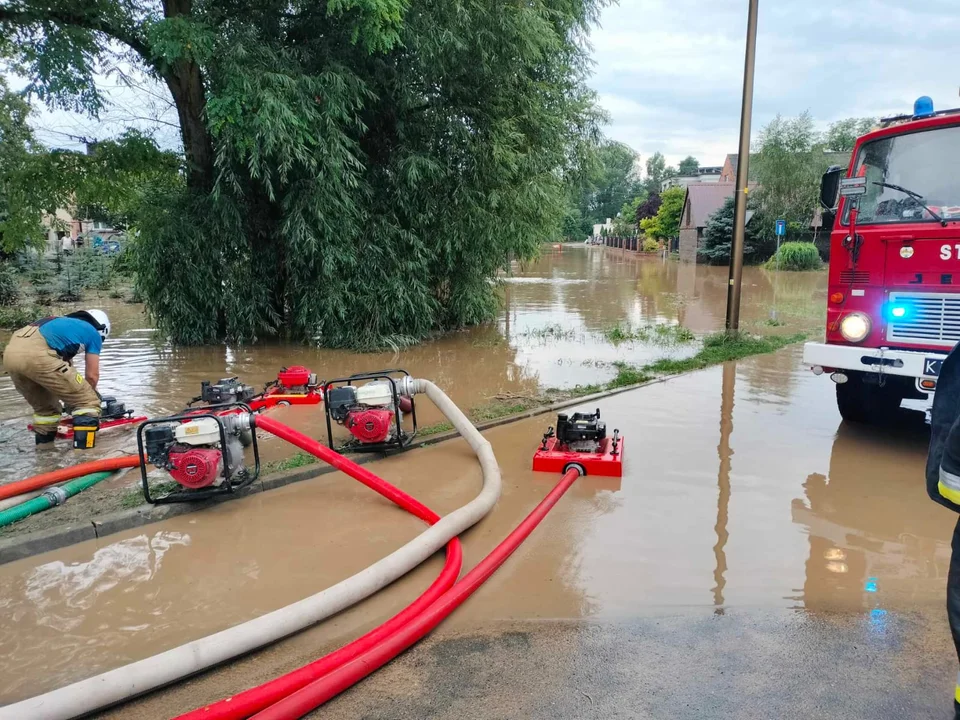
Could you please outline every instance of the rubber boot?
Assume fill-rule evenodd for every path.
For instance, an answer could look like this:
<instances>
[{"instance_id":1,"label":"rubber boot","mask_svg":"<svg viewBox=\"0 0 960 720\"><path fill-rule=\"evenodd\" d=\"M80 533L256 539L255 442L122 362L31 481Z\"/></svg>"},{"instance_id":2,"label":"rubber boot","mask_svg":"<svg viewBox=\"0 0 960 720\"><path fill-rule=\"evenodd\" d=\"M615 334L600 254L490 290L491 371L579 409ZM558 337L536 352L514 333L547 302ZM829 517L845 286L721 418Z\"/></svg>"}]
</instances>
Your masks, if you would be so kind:
<instances>
[{"instance_id":1,"label":"rubber boot","mask_svg":"<svg viewBox=\"0 0 960 720\"><path fill-rule=\"evenodd\" d=\"M35 433L35 444L39 446L42 445L46 445L54 442L56 438L56 432L52 433L47 433L45 434Z\"/></svg>"},{"instance_id":2,"label":"rubber boot","mask_svg":"<svg viewBox=\"0 0 960 720\"><path fill-rule=\"evenodd\" d=\"M96 434L99 427L99 416L74 415L73 420L73 447L76 449L91 449L95 447L96 441Z\"/></svg>"}]
</instances>

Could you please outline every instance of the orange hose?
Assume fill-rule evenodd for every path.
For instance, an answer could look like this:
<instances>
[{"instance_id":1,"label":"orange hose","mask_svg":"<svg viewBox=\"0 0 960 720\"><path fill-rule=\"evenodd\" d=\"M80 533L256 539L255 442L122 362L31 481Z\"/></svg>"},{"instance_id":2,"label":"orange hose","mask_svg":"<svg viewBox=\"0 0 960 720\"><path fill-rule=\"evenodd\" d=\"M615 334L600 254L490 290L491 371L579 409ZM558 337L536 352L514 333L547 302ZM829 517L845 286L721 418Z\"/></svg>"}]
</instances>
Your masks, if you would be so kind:
<instances>
[{"instance_id":1,"label":"orange hose","mask_svg":"<svg viewBox=\"0 0 960 720\"><path fill-rule=\"evenodd\" d=\"M12 497L96 472L109 471L115 471L121 469L139 467L141 463L139 455L127 456L97 460L33 476L29 478L0 486L0 500Z\"/></svg>"}]
</instances>

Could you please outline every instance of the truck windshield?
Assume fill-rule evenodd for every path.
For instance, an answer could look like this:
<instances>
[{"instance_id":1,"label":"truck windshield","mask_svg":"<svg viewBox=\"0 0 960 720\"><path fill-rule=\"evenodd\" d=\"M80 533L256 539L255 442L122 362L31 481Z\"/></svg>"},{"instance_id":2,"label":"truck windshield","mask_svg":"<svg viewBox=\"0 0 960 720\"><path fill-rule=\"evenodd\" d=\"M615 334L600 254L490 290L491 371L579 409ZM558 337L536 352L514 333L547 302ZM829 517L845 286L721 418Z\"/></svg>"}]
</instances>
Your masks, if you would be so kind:
<instances>
[{"instance_id":1,"label":"truck windshield","mask_svg":"<svg viewBox=\"0 0 960 720\"><path fill-rule=\"evenodd\" d=\"M858 224L937 222L917 200L898 190L877 184L886 183L900 186L922 196L925 204L947 220L960 221L960 174L957 170L960 165L960 125L878 139L862 145L855 168L855 176L867 178L867 193L861 197ZM849 204L843 222L848 221Z\"/></svg>"}]
</instances>

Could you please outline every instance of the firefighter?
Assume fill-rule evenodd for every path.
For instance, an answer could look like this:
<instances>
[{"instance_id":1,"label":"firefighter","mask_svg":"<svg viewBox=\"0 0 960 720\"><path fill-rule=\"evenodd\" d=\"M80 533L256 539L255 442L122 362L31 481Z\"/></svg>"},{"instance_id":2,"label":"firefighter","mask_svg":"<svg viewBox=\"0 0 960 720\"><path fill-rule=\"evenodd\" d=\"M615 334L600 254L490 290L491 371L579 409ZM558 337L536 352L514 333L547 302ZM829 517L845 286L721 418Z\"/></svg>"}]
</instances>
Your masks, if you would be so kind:
<instances>
[{"instance_id":1,"label":"firefighter","mask_svg":"<svg viewBox=\"0 0 960 720\"><path fill-rule=\"evenodd\" d=\"M103 310L93 309L71 313L63 317L49 317L38 320L14 333L3 354L3 365L17 390L33 408L33 428L37 445L54 442L61 413L61 403L73 414L74 448L94 448L102 402L96 390L100 372L99 357L103 342L110 334L110 321ZM82 348L85 353L85 377L73 368L72 361Z\"/></svg>"},{"instance_id":2,"label":"firefighter","mask_svg":"<svg viewBox=\"0 0 960 720\"><path fill-rule=\"evenodd\" d=\"M926 469L927 494L936 502L960 514L960 353L959 346L955 346L942 365L933 404L931 419L931 436ZM960 660L960 517L952 536L952 553L947 582L947 612L953 640ZM960 720L960 672L958 675L954 698L955 719Z\"/></svg>"}]
</instances>

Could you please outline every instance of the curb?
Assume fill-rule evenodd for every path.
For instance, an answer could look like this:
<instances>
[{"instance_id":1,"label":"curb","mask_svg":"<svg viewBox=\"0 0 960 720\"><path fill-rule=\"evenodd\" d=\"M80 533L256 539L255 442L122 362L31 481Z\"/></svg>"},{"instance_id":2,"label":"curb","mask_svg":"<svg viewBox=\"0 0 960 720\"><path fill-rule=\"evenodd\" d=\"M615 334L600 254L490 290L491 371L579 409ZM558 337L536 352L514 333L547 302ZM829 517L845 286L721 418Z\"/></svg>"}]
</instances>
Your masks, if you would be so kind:
<instances>
[{"instance_id":1,"label":"curb","mask_svg":"<svg viewBox=\"0 0 960 720\"><path fill-rule=\"evenodd\" d=\"M216 505L314 478L336 471L332 466L319 464L269 475L236 494L194 503L182 503L163 505L146 505L105 514L88 522L70 524L0 540L0 565L81 542L105 537L123 531L152 524L167 519L207 509ZM481 423L476 426L481 432L512 423L668 381L682 374L674 374L636 384L557 402L508 416ZM452 430L416 440L411 444L410 449L438 444L459 437L459 432ZM351 458L356 464L363 465L388 457L382 453L357 455Z\"/></svg>"}]
</instances>

